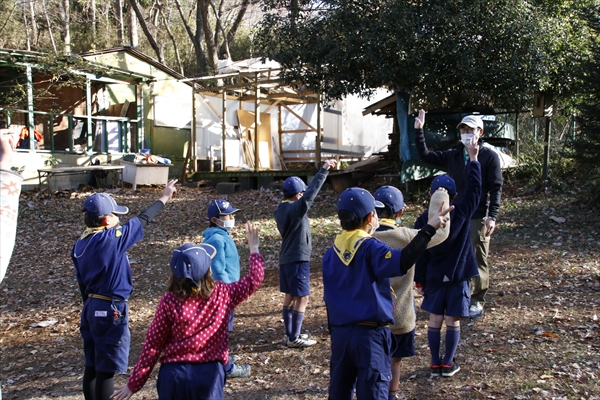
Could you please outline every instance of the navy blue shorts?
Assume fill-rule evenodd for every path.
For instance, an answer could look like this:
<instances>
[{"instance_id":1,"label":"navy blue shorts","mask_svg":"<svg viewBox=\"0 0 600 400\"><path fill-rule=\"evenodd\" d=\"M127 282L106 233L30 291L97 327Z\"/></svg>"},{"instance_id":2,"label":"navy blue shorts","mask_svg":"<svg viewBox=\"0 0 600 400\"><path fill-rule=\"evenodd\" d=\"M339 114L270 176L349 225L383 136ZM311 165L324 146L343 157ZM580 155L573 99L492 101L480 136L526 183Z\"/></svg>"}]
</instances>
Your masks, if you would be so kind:
<instances>
[{"instance_id":1,"label":"navy blue shorts","mask_svg":"<svg viewBox=\"0 0 600 400\"><path fill-rule=\"evenodd\" d=\"M128 358L130 346L130 332L128 326L128 305L125 301L111 303L110 301L92 298L88 298L85 303L81 314L80 331L84 343L85 367L94 367L97 372L126 372L128 367ZM114 314L110 304L114 304L122 316L122 320L115 321Z\"/></svg>"},{"instance_id":2,"label":"navy blue shorts","mask_svg":"<svg viewBox=\"0 0 600 400\"><path fill-rule=\"evenodd\" d=\"M310 262L297 262L293 263L281 264L279 270L280 274L280 291L284 293L289 294L294 297L310 296Z\"/></svg>"},{"instance_id":3,"label":"navy blue shorts","mask_svg":"<svg viewBox=\"0 0 600 400\"><path fill-rule=\"evenodd\" d=\"M470 299L471 298L469 281L465 281L454 285L445 285L429 291L425 286L425 295L422 303L421 308L426 311L434 314L457 317L469 317Z\"/></svg>"},{"instance_id":4,"label":"navy blue shorts","mask_svg":"<svg viewBox=\"0 0 600 400\"><path fill-rule=\"evenodd\" d=\"M396 348L392 354L392 358L405 358L415 356L416 353L414 344L415 332L414 328L413 331L403 334L398 335L394 335L397 343Z\"/></svg>"},{"instance_id":5,"label":"navy blue shorts","mask_svg":"<svg viewBox=\"0 0 600 400\"><path fill-rule=\"evenodd\" d=\"M158 400L178 400L182 399L191 400L219 400L223 399L223 391L226 379L226 375L224 365L218 361L203 363L169 363L161 364L157 382Z\"/></svg>"},{"instance_id":6,"label":"navy blue shorts","mask_svg":"<svg viewBox=\"0 0 600 400\"><path fill-rule=\"evenodd\" d=\"M391 349L393 340L391 330L387 327L374 327L359 325L348 325L344 326L332 326L331 339L331 352L329 398L339 400L352 400L355 387L357 399L387 399L391 377Z\"/></svg>"}]
</instances>

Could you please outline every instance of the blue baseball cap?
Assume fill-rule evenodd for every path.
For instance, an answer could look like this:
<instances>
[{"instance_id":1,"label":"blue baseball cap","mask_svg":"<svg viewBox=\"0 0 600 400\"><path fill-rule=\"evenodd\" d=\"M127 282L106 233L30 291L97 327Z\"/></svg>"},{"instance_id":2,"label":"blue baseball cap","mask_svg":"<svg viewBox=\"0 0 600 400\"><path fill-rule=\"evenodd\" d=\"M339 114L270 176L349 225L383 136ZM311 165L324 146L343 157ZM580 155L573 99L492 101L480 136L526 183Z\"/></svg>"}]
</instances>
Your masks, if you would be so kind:
<instances>
[{"instance_id":1,"label":"blue baseball cap","mask_svg":"<svg viewBox=\"0 0 600 400\"><path fill-rule=\"evenodd\" d=\"M371 212L376 208L385 208L384 204L379 201L374 199L370 192L365 189L357 187L354 187L346 189L339 197L337 208L338 212L342 210L346 210L351 212L358 218L362 218Z\"/></svg>"},{"instance_id":2,"label":"blue baseball cap","mask_svg":"<svg viewBox=\"0 0 600 400\"><path fill-rule=\"evenodd\" d=\"M298 193L302 192L306 190L306 186L303 180L297 176L293 176L287 178L284 182L282 188L284 195L288 196L292 196Z\"/></svg>"},{"instance_id":3,"label":"blue baseball cap","mask_svg":"<svg viewBox=\"0 0 600 400\"><path fill-rule=\"evenodd\" d=\"M445 188L450 196L456 195L456 185L454 180L448 175L445 174L443 175L436 176L432 182L430 191L433 193L439 188L441 187Z\"/></svg>"},{"instance_id":4,"label":"blue baseball cap","mask_svg":"<svg viewBox=\"0 0 600 400\"><path fill-rule=\"evenodd\" d=\"M211 265L211 259L216 255L216 250L213 246L204 243L196 244L187 243L181 246L174 251L170 262L171 271L177 279L185 278L190 279L197 288L198 286L198 281L204 277Z\"/></svg>"},{"instance_id":5,"label":"blue baseball cap","mask_svg":"<svg viewBox=\"0 0 600 400\"><path fill-rule=\"evenodd\" d=\"M391 186L381 186L374 194L374 198L384 204L384 206L389 208L393 214L396 214L404 208L404 201L403 196L400 190L395 187Z\"/></svg>"},{"instance_id":6,"label":"blue baseball cap","mask_svg":"<svg viewBox=\"0 0 600 400\"><path fill-rule=\"evenodd\" d=\"M207 212L207 216L209 220L214 217L218 218L221 215L226 215L233 214L241 210L233 207L227 200L220 199L218 200L214 200L209 204Z\"/></svg>"},{"instance_id":7,"label":"blue baseball cap","mask_svg":"<svg viewBox=\"0 0 600 400\"><path fill-rule=\"evenodd\" d=\"M110 214L127 214L129 211L127 207L117 205L116 201L109 195L104 193L96 193L85 200L82 211L87 213L88 217L95 218Z\"/></svg>"}]
</instances>

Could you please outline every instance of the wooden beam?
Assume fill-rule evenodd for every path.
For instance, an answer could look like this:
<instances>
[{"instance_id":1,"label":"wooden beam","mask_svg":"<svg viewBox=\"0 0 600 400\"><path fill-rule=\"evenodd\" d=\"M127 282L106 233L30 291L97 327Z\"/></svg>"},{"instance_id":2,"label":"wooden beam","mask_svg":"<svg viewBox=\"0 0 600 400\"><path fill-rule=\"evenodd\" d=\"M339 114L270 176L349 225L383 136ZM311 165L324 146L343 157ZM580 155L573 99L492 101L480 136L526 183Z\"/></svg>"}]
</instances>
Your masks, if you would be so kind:
<instances>
[{"instance_id":1,"label":"wooden beam","mask_svg":"<svg viewBox=\"0 0 600 400\"><path fill-rule=\"evenodd\" d=\"M285 104L282 105L293 115L297 117L300 121L313 130L315 130L315 128L307 121L299 115L296 113Z\"/></svg>"}]
</instances>

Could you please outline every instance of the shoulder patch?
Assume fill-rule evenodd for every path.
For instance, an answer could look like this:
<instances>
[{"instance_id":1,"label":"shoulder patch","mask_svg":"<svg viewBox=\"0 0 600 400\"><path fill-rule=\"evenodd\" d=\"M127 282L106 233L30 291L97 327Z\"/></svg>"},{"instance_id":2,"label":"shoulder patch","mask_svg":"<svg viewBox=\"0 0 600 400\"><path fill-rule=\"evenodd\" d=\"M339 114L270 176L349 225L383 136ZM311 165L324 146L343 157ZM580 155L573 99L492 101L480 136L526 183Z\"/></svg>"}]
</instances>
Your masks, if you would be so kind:
<instances>
[{"instance_id":1,"label":"shoulder patch","mask_svg":"<svg viewBox=\"0 0 600 400\"><path fill-rule=\"evenodd\" d=\"M390 259L392 256L392 252L390 251L388 251L385 256L386 259Z\"/></svg>"}]
</instances>

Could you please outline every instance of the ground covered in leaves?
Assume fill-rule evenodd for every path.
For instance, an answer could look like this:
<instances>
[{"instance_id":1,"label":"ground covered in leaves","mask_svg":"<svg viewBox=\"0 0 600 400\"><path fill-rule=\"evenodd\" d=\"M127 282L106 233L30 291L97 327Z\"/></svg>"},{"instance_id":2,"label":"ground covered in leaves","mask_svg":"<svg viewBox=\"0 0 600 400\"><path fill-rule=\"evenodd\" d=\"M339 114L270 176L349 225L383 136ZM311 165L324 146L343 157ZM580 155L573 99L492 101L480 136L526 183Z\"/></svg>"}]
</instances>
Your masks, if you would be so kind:
<instances>
[{"instance_id":1,"label":"ground covered in leaves","mask_svg":"<svg viewBox=\"0 0 600 400\"><path fill-rule=\"evenodd\" d=\"M570 194L550 192L521 196L517 187L506 189L499 222L491 244L492 283L484 316L475 321L463 320L457 359L463 369L452 378L429 379L429 355L426 339L426 314L419 311L416 338L417 356L403 361L400 389L404 399L600 399L600 337L597 308L600 302L599 212L575 201ZM6 276L0 288L0 374L4 399L82 399L83 346L78 331L81 301L69 255L71 247L83 229L80 208L92 190L49 194L30 192L22 195L16 248ZM230 338L230 348L242 362L251 364L252 376L227 381L225 399L326 399L329 378L329 344L320 275L320 258L339 230L335 213L336 193L323 189L310 213L313 232L312 293L303 328L319 343L308 349L289 349L282 346L281 295L278 289L277 256L280 242L271 214L282 197L277 191L259 190L229 195L230 203L244 209L232 234L239 246L244 270L248 254L241 225L248 219L258 222L261 232L261 251L266 259L266 280L258 292L236 310L236 327ZM145 239L130 251L135 290L130 300L132 343L129 366L135 365L146 332L170 274L168 263L172 250L185 242L201 242L201 232L208 227L205 217L207 202L218 197L213 188L181 188L174 199L146 230ZM120 204L127 205L135 216L162 194L161 188L143 188L137 191L118 189L111 192ZM134 398L154 400L157 367L146 385ZM403 224L411 225L424 204L409 203ZM117 385L124 383L128 375L119 375Z\"/></svg>"}]
</instances>

